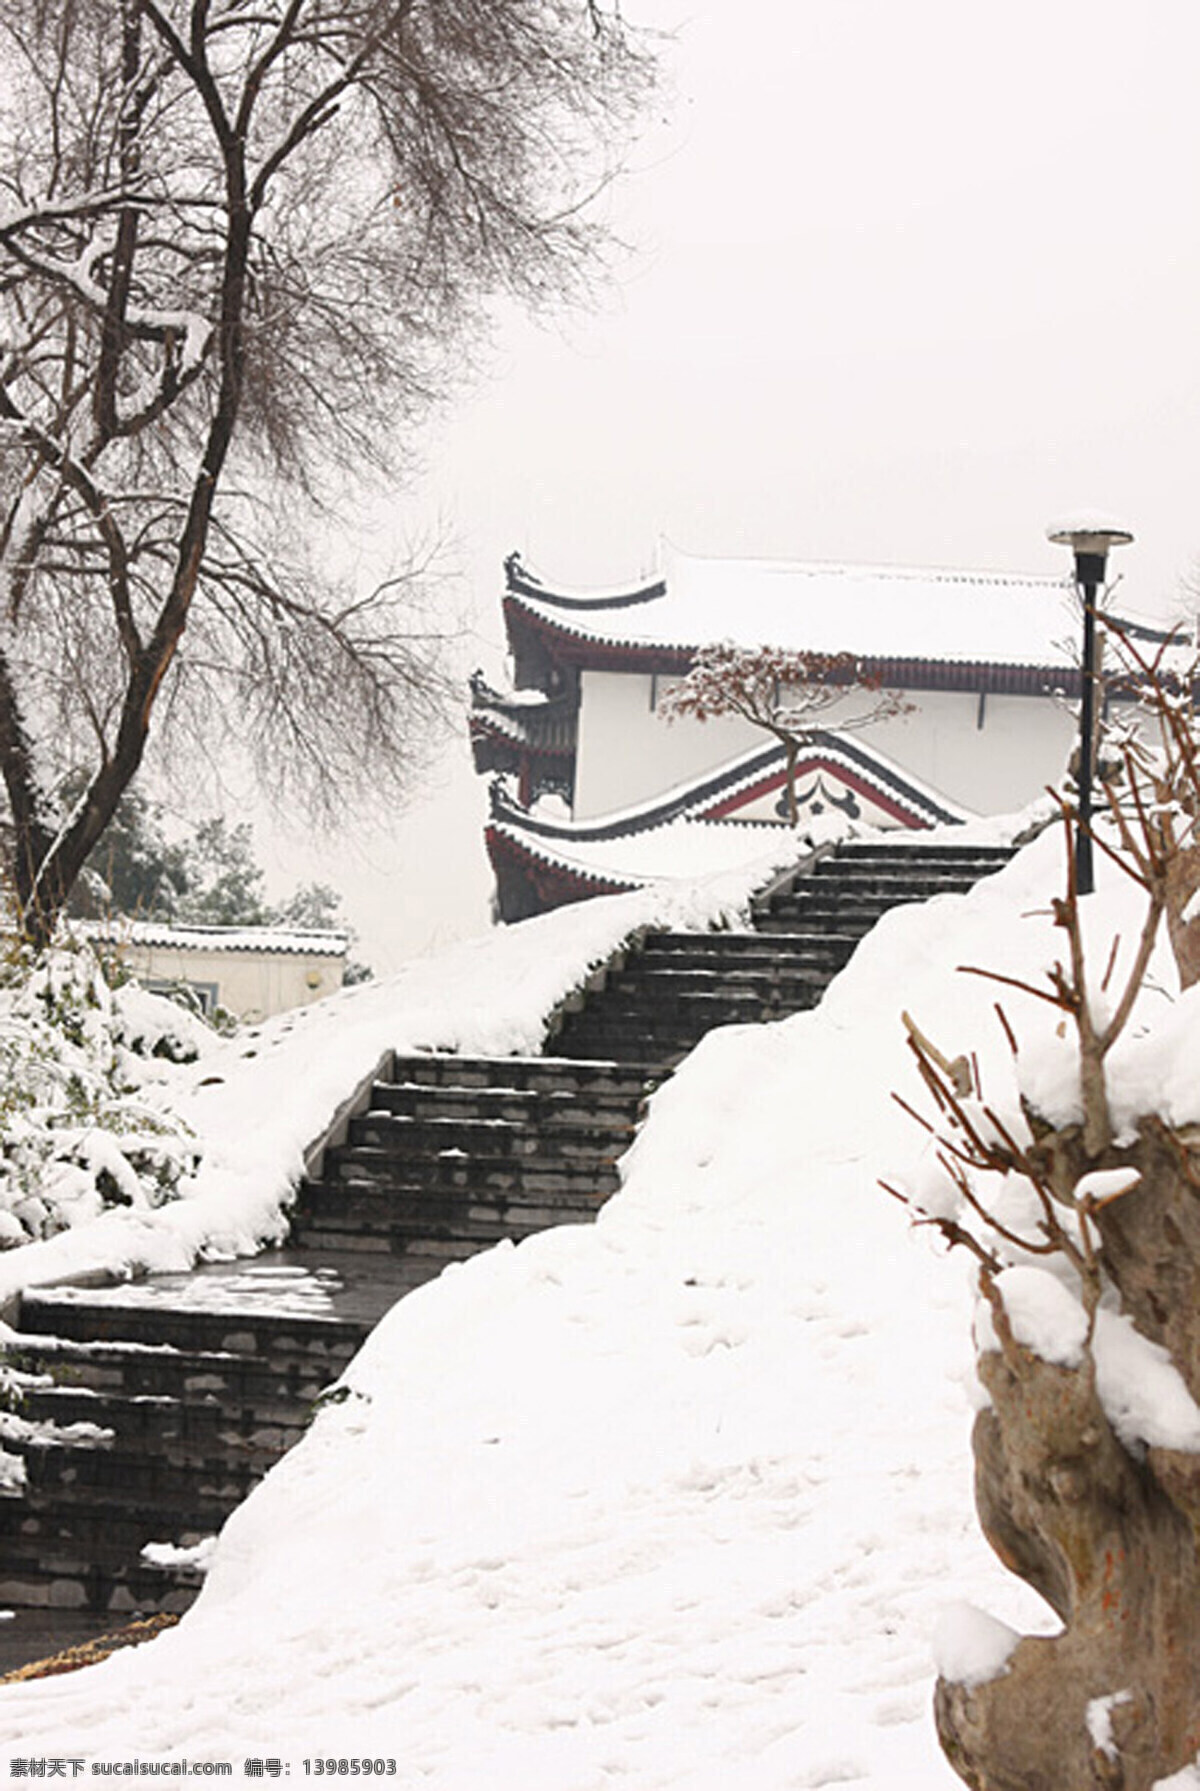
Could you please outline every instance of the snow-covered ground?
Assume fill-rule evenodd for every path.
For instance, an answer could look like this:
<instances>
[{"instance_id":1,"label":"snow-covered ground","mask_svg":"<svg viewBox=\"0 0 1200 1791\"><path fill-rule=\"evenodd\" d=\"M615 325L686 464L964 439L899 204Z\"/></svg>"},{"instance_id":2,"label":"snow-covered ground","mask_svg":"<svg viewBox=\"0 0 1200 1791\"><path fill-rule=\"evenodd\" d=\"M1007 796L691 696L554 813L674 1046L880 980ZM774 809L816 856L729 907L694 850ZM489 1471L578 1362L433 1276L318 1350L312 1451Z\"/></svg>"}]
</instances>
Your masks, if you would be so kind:
<instances>
[{"instance_id":1,"label":"snow-covered ground","mask_svg":"<svg viewBox=\"0 0 1200 1791\"><path fill-rule=\"evenodd\" d=\"M380 1325L308 1435L226 1524L203 1595L176 1632L79 1675L0 1690L4 1753L36 1758L229 1760L248 1783L247 1761L285 1761L293 1779L316 1776L317 1759L391 1760L398 1784L461 1791L786 1791L838 1784L878 1791L958 1785L937 1748L930 1711L934 1632L980 1637L952 1613L966 1599L1021 1629L1055 1627L1037 1598L1001 1570L974 1529L968 1440L973 1393L970 1276L875 1185L878 1176L921 1183L923 1135L890 1096L917 1093L899 1015L906 1009L949 1054L974 1048L992 1098L1011 1102L1013 1063L993 1011L997 987L956 967L981 964L1036 977L1060 949L1046 906L1060 884L1060 840L1050 833L978 889L885 916L816 1010L769 1027L727 1028L711 1035L656 1096L617 1195L592 1227L566 1227L477 1257L403 1300ZM1007 990L1003 1003L1049 1100L1073 1099L1053 1009ZM451 978L429 989L427 1042L523 1047L516 995L489 1040L464 1025ZM1174 1011L1163 965L1128 1053L1128 1079L1163 1067L1143 1022ZM1130 937L1128 891L1119 884L1093 899L1097 935L1113 925ZM484 963L501 938L474 960L481 1003L498 992Z\"/></svg>"}]
</instances>

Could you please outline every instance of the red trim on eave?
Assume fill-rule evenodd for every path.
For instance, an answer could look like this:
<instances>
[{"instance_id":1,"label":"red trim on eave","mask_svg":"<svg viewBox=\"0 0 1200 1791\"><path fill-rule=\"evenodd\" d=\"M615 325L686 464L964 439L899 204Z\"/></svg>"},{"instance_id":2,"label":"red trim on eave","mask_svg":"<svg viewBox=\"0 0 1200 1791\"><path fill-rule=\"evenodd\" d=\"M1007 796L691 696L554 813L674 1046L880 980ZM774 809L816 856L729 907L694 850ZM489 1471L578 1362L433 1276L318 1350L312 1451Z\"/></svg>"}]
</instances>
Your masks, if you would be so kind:
<instances>
[{"instance_id":1,"label":"red trim on eave","mask_svg":"<svg viewBox=\"0 0 1200 1791\"><path fill-rule=\"evenodd\" d=\"M797 769L798 778L810 770L823 770L834 776L894 819L914 830L926 830L930 825L928 817L884 793L848 768L821 759L805 760ZM784 787L787 779L785 770L764 778L743 790L700 812L697 818L703 820L726 819L738 810Z\"/></svg>"},{"instance_id":2,"label":"red trim on eave","mask_svg":"<svg viewBox=\"0 0 1200 1791\"><path fill-rule=\"evenodd\" d=\"M1078 667L860 655L864 673L889 688L1023 695L1045 695L1059 691L1069 697L1079 695L1080 675ZM503 601L509 641L515 650L514 628L530 632L559 663L581 669L641 671L683 676L690 668L699 649L695 646L603 641L579 635L529 611L519 599L508 595Z\"/></svg>"},{"instance_id":3,"label":"red trim on eave","mask_svg":"<svg viewBox=\"0 0 1200 1791\"><path fill-rule=\"evenodd\" d=\"M494 869L498 870L497 857L506 858L510 863L530 873L538 885L546 881L564 893L568 892L577 897L627 893L639 886L634 883L617 881L567 866L558 861L544 857L489 823L484 829L486 846Z\"/></svg>"}]
</instances>

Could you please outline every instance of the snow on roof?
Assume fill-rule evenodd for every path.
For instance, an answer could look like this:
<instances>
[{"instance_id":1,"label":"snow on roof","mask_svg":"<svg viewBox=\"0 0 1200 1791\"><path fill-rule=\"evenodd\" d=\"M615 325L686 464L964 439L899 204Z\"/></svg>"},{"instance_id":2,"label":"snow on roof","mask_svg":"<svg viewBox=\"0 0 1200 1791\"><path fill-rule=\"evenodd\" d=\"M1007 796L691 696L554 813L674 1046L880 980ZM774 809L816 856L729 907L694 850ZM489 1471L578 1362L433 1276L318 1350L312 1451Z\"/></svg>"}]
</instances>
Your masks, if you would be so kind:
<instances>
[{"instance_id":1,"label":"snow on roof","mask_svg":"<svg viewBox=\"0 0 1200 1791\"><path fill-rule=\"evenodd\" d=\"M237 952L330 956L345 956L349 943L346 933L328 930L269 927L173 926L167 923L130 920L118 916L105 921L72 921L72 931L93 942L121 947L173 948L186 951Z\"/></svg>"},{"instance_id":2,"label":"snow on roof","mask_svg":"<svg viewBox=\"0 0 1200 1791\"><path fill-rule=\"evenodd\" d=\"M664 580L621 597L550 590L522 571L510 577L510 591L524 609L582 638L620 645L695 648L725 640L831 652L848 651L877 658L1068 667L1078 661L1078 607L1069 577L993 572L751 560L718 560L689 555L663 544Z\"/></svg>"},{"instance_id":3,"label":"snow on roof","mask_svg":"<svg viewBox=\"0 0 1200 1791\"><path fill-rule=\"evenodd\" d=\"M703 823L681 815L640 833L602 840L536 835L514 821L496 819L487 830L544 863L573 873L585 881L631 889L681 878L706 876L740 868L762 858L780 830L767 823L757 826L731 821Z\"/></svg>"},{"instance_id":4,"label":"snow on roof","mask_svg":"<svg viewBox=\"0 0 1200 1791\"><path fill-rule=\"evenodd\" d=\"M778 781L785 761L782 746L754 746L714 772L704 773L646 801L590 821L548 819L505 802L502 790L494 795L489 834L516 847L519 852L570 872L581 879L632 888L680 877L706 876L743 866L770 851L774 834L787 837L777 823L725 817L722 808ZM830 730L822 730L802 755L796 771L802 777L808 768L824 768L850 780L883 806L893 808L913 825L955 824L975 817L908 772L889 756Z\"/></svg>"}]
</instances>

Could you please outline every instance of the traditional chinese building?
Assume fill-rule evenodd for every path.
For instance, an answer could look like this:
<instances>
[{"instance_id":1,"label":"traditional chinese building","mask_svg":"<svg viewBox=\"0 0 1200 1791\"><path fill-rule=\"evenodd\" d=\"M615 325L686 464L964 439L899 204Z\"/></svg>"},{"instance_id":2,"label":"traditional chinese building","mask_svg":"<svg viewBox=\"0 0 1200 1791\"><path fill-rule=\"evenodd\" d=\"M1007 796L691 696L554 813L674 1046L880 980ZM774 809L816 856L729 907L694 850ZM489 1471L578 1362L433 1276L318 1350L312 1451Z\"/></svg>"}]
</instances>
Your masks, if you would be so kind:
<instances>
[{"instance_id":1,"label":"traditional chinese building","mask_svg":"<svg viewBox=\"0 0 1200 1791\"><path fill-rule=\"evenodd\" d=\"M864 827L921 829L1019 809L1062 774L1076 730L1069 699L1078 694L1079 611L1071 584L1048 576L700 559L670 550L658 575L618 590L580 591L548 585L510 555L505 567L504 609L513 687L500 692L475 675L470 722L476 769L494 775L487 839L502 919L515 919L594 894L630 889L660 878L722 869L763 853L762 829L783 825L784 747L742 718L668 721L661 713L662 693L689 670L701 648L722 641L855 656L865 676L905 695L907 712L847 732L835 707L801 753L796 780L801 827L841 814ZM848 722L863 694L849 690L841 713Z\"/></svg>"}]
</instances>

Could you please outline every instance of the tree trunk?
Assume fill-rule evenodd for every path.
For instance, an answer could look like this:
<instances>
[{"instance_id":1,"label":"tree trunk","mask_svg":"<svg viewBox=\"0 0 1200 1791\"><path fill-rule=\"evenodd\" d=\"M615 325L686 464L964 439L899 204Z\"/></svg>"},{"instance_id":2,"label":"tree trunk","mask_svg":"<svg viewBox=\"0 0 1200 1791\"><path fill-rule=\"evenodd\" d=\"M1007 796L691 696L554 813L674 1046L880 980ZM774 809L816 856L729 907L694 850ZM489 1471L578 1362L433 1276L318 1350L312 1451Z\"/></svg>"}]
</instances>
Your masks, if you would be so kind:
<instances>
[{"instance_id":1,"label":"tree trunk","mask_svg":"<svg viewBox=\"0 0 1200 1791\"><path fill-rule=\"evenodd\" d=\"M788 824L794 828L798 825L798 806L796 788L796 770L800 743L794 737L785 737L786 800Z\"/></svg>"},{"instance_id":2,"label":"tree trunk","mask_svg":"<svg viewBox=\"0 0 1200 1791\"><path fill-rule=\"evenodd\" d=\"M1118 1440L1099 1398L1090 1352L1077 1369L1051 1365L1015 1342L1000 1311L996 1327L1002 1348L982 1354L978 1370L992 1402L975 1425L976 1495L983 1528L1000 1559L1044 1595L1064 1623L1061 1636L1022 1639L999 1676L974 1687L939 1680L934 1708L942 1744L955 1771L976 1791L1144 1791L1190 1762L1200 1747L1200 1454L1149 1446L1140 1457ZM1104 1265L1138 1330L1167 1349L1194 1397L1200 1396L1200 1177L1186 1141L1148 1122L1134 1150L1123 1155L1143 1172L1140 1185L1096 1214Z\"/></svg>"},{"instance_id":3,"label":"tree trunk","mask_svg":"<svg viewBox=\"0 0 1200 1791\"><path fill-rule=\"evenodd\" d=\"M1200 846L1192 845L1177 849L1168 862L1166 911L1170 941L1178 969L1182 988L1188 988L1200 980L1200 902L1192 919L1184 918L1189 905L1200 890Z\"/></svg>"}]
</instances>

